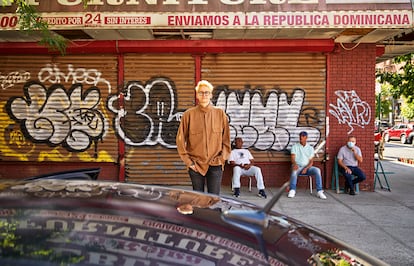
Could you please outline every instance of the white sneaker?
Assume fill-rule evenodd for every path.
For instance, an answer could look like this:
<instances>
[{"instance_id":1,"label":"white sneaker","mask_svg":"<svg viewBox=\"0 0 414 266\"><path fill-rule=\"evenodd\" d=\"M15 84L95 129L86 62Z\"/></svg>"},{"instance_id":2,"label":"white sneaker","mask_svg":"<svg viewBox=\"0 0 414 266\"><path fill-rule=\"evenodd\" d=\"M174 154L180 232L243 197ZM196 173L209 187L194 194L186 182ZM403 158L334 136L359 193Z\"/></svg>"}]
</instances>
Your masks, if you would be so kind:
<instances>
[{"instance_id":1,"label":"white sneaker","mask_svg":"<svg viewBox=\"0 0 414 266\"><path fill-rule=\"evenodd\" d=\"M296 191L292 189L291 189L288 194L288 198L292 198L295 197Z\"/></svg>"},{"instance_id":2,"label":"white sneaker","mask_svg":"<svg viewBox=\"0 0 414 266\"><path fill-rule=\"evenodd\" d=\"M321 198L319 199L325 199L323 200L327 199L327 198L324 193L323 190L321 190L317 192L317 197Z\"/></svg>"}]
</instances>

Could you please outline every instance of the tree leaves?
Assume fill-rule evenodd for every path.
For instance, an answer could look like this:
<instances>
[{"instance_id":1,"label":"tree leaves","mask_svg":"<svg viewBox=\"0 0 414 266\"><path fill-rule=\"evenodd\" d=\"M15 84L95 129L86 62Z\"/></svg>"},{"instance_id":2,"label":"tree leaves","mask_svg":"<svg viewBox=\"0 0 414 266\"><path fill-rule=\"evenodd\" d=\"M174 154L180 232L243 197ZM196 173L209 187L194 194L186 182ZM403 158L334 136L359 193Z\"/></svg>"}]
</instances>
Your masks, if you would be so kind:
<instances>
[{"instance_id":1,"label":"tree leaves","mask_svg":"<svg viewBox=\"0 0 414 266\"><path fill-rule=\"evenodd\" d=\"M43 20L40 15L37 11L35 7L30 5L24 0L2 0L2 5L4 6L13 3L16 5L16 12L19 16L19 30L28 34L31 34L35 32L39 32L41 36L40 44L45 46L54 51L59 51L63 56L66 52L67 44L68 44L68 40L62 36L57 34L50 30L47 22ZM90 0L82 0L83 7L87 9L87 5Z\"/></svg>"},{"instance_id":2,"label":"tree leaves","mask_svg":"<svg viewBox=\"0 0 414 266\"><path fill-rule=\"evenodd\" d=\"M413 66L414 54L412 53L406 55L400 56L393 59L393 63L402 66L395 72L378 72L377 76L379 79L380 83L389 83L392 87L390 91L394 98L398 98L402 96L406 97L409 103L414 103L414 70Z\"/></svg>"}]
</instances>

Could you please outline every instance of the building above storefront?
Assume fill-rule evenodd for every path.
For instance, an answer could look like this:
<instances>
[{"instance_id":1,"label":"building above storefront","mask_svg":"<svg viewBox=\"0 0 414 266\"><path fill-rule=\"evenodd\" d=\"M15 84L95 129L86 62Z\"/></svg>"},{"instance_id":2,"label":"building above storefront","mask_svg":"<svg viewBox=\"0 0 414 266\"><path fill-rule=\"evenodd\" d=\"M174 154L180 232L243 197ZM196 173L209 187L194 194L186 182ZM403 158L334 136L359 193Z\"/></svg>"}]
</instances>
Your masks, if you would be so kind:
<instances>
[{"instance_id":1,"label":"building above storefront","mask_svg":"<svg viewBox=\"0 0 414 266\"><path fill-rule=\"evenodd\" d=\"M223 0L219 1L197 0L180 1L176 0L152 1L138 1L134 0L116 1L91 0L87 8L83 8L82 1L52 1L46 5L45 1L32 0L28 3L34 5L41 15L49 24L52 31L72 41L121 41L160 40L218 40L222 41L245 40L332 40L345 49L352 49L362 43L375 43L379 49L377 63L405 54L414 52L413 7L410 0L353 0L343 1L321 0L302 0L268 1L264 0L236 1ZM12 5L0 8L1 17L0 42L9 43L15 49L19 47L19 42L38 42L41 38L40 34L35 33L28 35L18 29L18 18Z\"/></svg>"}]
</instances>

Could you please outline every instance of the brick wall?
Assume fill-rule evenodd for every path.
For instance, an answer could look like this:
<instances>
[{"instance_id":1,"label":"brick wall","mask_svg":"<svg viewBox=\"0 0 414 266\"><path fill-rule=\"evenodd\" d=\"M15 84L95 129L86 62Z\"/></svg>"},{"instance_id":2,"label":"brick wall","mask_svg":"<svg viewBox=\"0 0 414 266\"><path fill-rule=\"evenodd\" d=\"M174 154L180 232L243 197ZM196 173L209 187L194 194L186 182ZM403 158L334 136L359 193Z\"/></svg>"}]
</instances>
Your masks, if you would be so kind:
<instances>
[{"instance_id":1,"label":"brick wall","mask_svg":"<svg viewBox=\"0 0 414 266\"><path fill-rule=\"evenodd\" d=\"M340 147L346 143L348 135L354 135L357 139L357 144L362 150L364 161L361 166L367 176L367 180L360 185L360 190L366 190L373 191L374 175L374 131L375 109L375 70L376 48L375 44L361 44L356 46L355 44L346 44L345 49L338 45L334 52L328 55L327 64L327 107L328 123L327 150L330 155L330 160L327 165L327 174L326 183L330 185L332 174L333 160ZM331 105L342 107L337 109L341 111L339 119L329 112L335 109ZM341 93L345 93L349 98L342 98L336 94ZM353 90L355 94L350 94Z\"/></svg>"}]
</instances>

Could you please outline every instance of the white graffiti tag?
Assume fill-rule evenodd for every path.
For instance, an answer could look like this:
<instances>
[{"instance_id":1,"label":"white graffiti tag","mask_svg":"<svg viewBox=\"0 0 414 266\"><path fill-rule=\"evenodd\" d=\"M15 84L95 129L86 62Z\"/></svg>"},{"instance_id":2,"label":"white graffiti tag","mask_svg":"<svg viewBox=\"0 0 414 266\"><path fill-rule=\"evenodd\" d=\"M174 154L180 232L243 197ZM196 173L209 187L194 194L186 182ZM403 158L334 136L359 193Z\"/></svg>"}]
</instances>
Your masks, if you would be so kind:
<instances>
[{"instance_id":1,"label":"white graffiti tag","mask_svg":"<svg viewBox=\"0 0 414 266\"><path fill-rule=\"evenodd\" d=\"M370 123L371 117L371 109L368 103L360 99L358 95L354 90L348 91L343 91L342 90L334 92L338 96L336 105L330 104L331 110L330 108L329 113L336 117L340 124L347 124L350 129L348 132L348 134L352 133L354 129L354 125L363 128Z\"/></svg>"},{"instance_id":2,"label":"white graffiti tag","mask_svg":"<svg viewBox=\"0 0 414 266\"><path fill-rule=\"evenodd\" d=\"M111 92L111 86L110 82L105 79L101 77L102 73L96 69L77 68L75 69L72 64L68 64L67 68L68 72L67 74L61 71L59 67L55 64L46 64L46 66L40 70L38 74L38 78L40 82L45 82L47 81L53 84L56 84L64 82L70 82L74 84L78 83L91 85L96 86L100 83L102 83L106 85L108 89L108 94L112 93Z\"/></svg>"},{"instance_id":3,"label":"white graffiti tag","mask_svg":"<svg viewBox=\"0 0 414 266\"><path fill-rule=\"evenodd\" d=\"M13 71L15 72L11 72L6 75L2 75L0 72L0 87L4 90L10 87L14 86L14 84L21 83L23 83L30 79L30 73L26 71Z\"/></svg>"},{"instance_id":4,"label":"white graffiti tag","mask_svg":"<svg viewBox=\"0 0 414 266\"><path fill-rule=\"evenodd\" d=\"M304 130L308 132L309 136L308 141L313 145L319 141L320 137L320 131L313 127L298 127L298 122L300 117L305 96L305 92L301 89L295 89L289 102L287 94L276 90L269 91L265 99L259 90L250 90L242 92L238 91L229 92L225 90L219 93L216 105L224 110L230 118L231 134L232 139L236 136L243 137L244 143L244 147L252 147L259 150L274 150L279 151L289 149L293 143L298 141L299 132Z\"/></svg>"},{"instance_id":5,"label":"white graffiti tag","mask_svg":"<svg viewBox=\"0 0 414 266\"><path fill-rule=\"evenodd\" d=\"M31 82L25 85L24 89L25 97L16 97L10 98L7 104L7 109L11 117L20 122L22 128L34 141L47 143L53 145L62 145L69 150L78 151L83 151L89 148L93 141L101 139L104 134L107 127L104 117L98 107L100 99L100 91L96 88L87 89L82 95L82 87L79 85L74 85L68 92L61 86L54 85L47 91L41 83Z\"/></svg>"},{"instance_id":6,"label":"white graffiti tag","mask_svg":"<svg viewBox=\"0 0 414 266\"><path fill-rule=\"evenodd\" d=\"M179 123L182 113L176 111L176 90L173 82L169 79L160 77L150 80L144 85L140 82L136 81L132 81L128 83L124 92L124 107L120 108L118 104L118 95L113 95L108 98L108 109L117 114L115 121L115 126L119 136L125 140L126 144L133 146L155 145L160 144L168 148L176 148L175 142L176 132L178 131Z\"/></svg>"}]
</instances>

